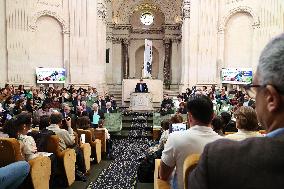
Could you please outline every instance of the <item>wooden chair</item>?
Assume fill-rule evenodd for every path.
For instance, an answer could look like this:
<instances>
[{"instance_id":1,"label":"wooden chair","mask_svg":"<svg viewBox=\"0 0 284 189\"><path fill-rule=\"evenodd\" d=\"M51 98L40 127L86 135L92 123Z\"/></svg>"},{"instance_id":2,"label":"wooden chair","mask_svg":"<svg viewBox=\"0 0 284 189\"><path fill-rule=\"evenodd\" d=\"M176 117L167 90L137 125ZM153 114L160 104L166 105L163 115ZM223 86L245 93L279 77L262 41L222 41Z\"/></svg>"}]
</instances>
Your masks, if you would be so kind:
<instances>
[{"instance_id":1,"label":"wooden chair","mask_svg":"<svg viewBox=\"0 0 284 189\"><path fill-rule=\"evenodd\" d=\"M237 132L225 132L225 135L234 134Z\"/></svg>"},{"instance_id":2,"label":"wooden chair","mask_svg":"<svg viewBox=\"0 0 284 189\"><path fill-rule=\"evenodd\" d=\"M60 150L59 145L59 137L55 135L52 135L52 136L48 138L46 149L47 152L50 152L55 154L58 160L58 162L59 172L65 176L67 180L67 185L70 186L75 180L75 167L76 157L75 150L71 149L67 149L63 151Z\"/></svg>"},{"instance_id":3,"label":"wooden chair","mask_svg":"<svg viewBox=\"0 0 284 189\"><path fill-rule=\"evenodd\" d=\"M188 181L188 176L190 173L196 166L199 160L200 156L200 154L191 154L193 155L189 155L185 160L183 166L183 172L184 188L187 189L188 189L187 185ZM158 178L158 173L160 166L161 161L160 159L156 159L155 162L154 183L154 189L170 189L170 185L169 183Z\"/></svg>"},{"instance_id":4,"label":"wooden chair","mask_svg":"<svg viewBox=\"0 0 284 189\"><path fill-rule=\"evenodd\" d=\"M97 139L101 140L101 152L102 154L106 154L106 141L105 134L105 130L100 130L92 128L90 129L89 129L95 137L95 139Z\"/></svg>"},{"instance_id":5,"label":"wooden chair","mask_svg":"<svg viewBox=\"0 0 284 189\"><path fill-rule=\"evenodd\" d=\"M90 165L91 159L90 160L91 152L91 147L89 143L82 143L80 139L79 141L80 137L79 134L76 132L74 132L75 136L75 143L79 145L83 153L85 166L86 167L86 171L87 173L90 169Z\"/></svg>"},{"instance_id":6,"label":"wooden chair","mask_svg":"<svg viewBox=\"0 0 284 189\"><path fill-rule=\"evenodd\" d=\"M49 183L51 172L51 160L47 157L41 156L33 159L29 161L30 167L31 167L29 176L27 178L23 184L22 188L44 189L48 189L49 187ZM20 144L16 139L12 138L0 138L0 153L1 151L0 160L0 167L2 167L17 161L24 160L21 153Z\"/></svg>"},{"instance_id":7,"label":"wooden chair","mask_svg":"<svg viewBox=\"0 0 284 189\"><path fill-rule=\"evenodd\" d=\"M184 185L184 189L188 189L188 177L191 171L197 166L200 156L200 154L191 154L193 155L189 155L185 160L183 166L183 177Z\"/></svg>"},{"instance_id":8,"label":"wooden chair","mask_svg":"<svg viewBox=\"0 0 284 189\"><path fill-rule=\"evenodd\" d=\"M163 180L159 179L159 171L160 167L161 159L155 159L155 164L154 179L154 189L170 189L170 184L167 182Z\"/></svg>"},{"instance_id":9,"label":"wooden chair","mask_svg":"<svg viewBox=\"0 0 284 189\"><path fill-rule=\"evenodd\" d=\"M86 143L90 144L91 148L91 155L92 157L96 157L97 161L98 164L101 160L101 140L97 139L94 140L93 137L93 135L91 131L89 130L78 129L77 131L80 138L82 134L85 134L85 143Z\"/></svg>"}]
</instances>

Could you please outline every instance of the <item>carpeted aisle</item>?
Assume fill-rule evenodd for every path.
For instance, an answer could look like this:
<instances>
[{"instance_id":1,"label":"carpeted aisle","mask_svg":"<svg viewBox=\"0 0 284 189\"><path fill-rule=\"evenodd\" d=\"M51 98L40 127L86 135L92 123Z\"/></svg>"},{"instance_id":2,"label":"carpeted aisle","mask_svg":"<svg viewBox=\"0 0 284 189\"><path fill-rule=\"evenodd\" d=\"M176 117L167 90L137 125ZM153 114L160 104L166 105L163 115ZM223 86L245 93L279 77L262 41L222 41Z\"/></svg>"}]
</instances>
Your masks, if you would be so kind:
<instances>
[{"instance_id":1,"label":"carpeted aisle","mask_svg":"<svg viewBox=\"0 0 284 189\"><path fill-rule=\"evenodd\" d=\"M146 151L152 143L152 141L142 136L146 134L146 131L143 129L147 126L147 122L140 122L139 116L138 118L134 116L132 124L133 130L130 131L128 138L123 139L119 139L113 140L113 153L112 153L114 160L110 164L108 168L103 170L100 174L95 182L91 182L87 189L132 189L136 188L137 184L137 170L140 163L139 159L145 157Z\"/></svg>"}]
</instances>

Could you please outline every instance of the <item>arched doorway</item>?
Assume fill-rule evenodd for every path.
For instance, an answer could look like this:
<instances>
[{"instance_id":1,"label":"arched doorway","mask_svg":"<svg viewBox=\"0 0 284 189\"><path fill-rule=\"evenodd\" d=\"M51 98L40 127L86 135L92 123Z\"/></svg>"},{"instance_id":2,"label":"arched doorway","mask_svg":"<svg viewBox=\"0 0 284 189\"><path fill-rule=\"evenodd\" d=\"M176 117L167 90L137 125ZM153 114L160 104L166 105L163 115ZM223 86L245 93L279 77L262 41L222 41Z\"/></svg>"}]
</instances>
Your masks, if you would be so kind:
<instances>
[{"instance_id":1,"label":"arched doorway","mask_svg":"<svg viewBox=\"0 0 284 189\"><path fill-rule=\"evenodd\" d=\"M144 62L144 54L145 46L141 46L140 49L139 47L135 53L135 78L141 78L142 76L142 69ZM152 78L158 78L159 70L159 53L157 49L153 46L153 53L152 70Z\"/></svg>"}]
</instances>

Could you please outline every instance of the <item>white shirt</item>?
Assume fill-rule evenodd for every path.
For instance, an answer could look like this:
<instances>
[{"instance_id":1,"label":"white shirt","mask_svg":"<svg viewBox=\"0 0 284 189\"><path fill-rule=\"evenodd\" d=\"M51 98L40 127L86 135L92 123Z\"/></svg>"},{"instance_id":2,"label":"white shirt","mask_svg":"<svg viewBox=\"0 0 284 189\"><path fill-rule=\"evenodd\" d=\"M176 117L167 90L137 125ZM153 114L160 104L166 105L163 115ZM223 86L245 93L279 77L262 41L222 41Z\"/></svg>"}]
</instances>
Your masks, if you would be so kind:
<instances>
[{"instance_id":1,"label":"white shirt","mask_svg":"<svg viewBox=\"0 0 284 189\"><path fill-rule=\"evenodd\" d=\"M36 144L33 138L33 137L25 135L20 135L18 139L21 145L21 152L23 153L23 157L24 155L26 161L28 161L35 158L39 156L39 154L37 154L37 149Z\"/></svg>"},{"instance_id":2,"label":"white shirt","mask_svg":"<svg viewBox=\"0 0 284 189\"><path fill-rule=\"evenodd\" d=\"M73 133L73 129L70 127L68 127L68 131L64 129L60 129L60 127L56 124L51 124L51 125L47 127L47 129L52 131L58 136L60 140L59 142L59 146L61 151L65 150L67 147L68 146L72 146L75 142L75 137Z\"/></svg>"},{"instance_id":3,"label":"white shirt","mask_svg":"<svg viewBox=\"0 0 284 189\"><path fill-rule=\"evenodd\" d=\"M201 154L206 144L215 141L215 140L223 138L213 131L213 129L209 127L196 125L185 131L178 131L170 134L168 139L165 145L161 160L169 167L175 167L175 173L177 177L178 189L184 189L183 176L183 164L185 159L188 155L195 154Z\"/></svg>"},{"instance_id":4,"label":"white shirt","mask_svg":"<svg viewBox=\"0 0 284 189\"><path fill-rule=\"evenodd\" d=\"M238 132L233 134L226 135L225 138L238 141L244 140L244 139L252 137L262 137L264 136L260 133L256 131L247 131L243 129L238 129Z\"/></svg>"}]
</instances>

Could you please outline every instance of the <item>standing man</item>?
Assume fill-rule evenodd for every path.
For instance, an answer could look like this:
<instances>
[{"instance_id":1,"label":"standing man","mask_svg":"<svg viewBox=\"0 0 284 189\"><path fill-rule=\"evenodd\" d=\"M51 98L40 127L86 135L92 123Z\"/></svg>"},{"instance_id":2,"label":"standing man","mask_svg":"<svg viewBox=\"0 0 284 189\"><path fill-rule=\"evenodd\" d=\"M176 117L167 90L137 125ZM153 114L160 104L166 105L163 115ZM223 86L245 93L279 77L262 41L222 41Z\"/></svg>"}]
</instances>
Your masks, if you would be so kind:
<instances>
[{"instance_id":1,"label":"standing man","mask_svg":"<svg viewBox=\"0 0 284 189\"><path fill-rule=\"evenodd\" d=\"M211 122L214 116L213 105L212 101L206 96L201 95L192 98L187 104L188 114L188 120L190 127L188 130L175 132L170 134L168 139L165 145L161 160L161 164L159 172L160 179L167 181L170 180L171 188L176 189L183 189L184 184L183 179L183 164L186 157L192 154L202 153L203 149L206 144L221 138L211 127ZM174 170L174 176L172 179L171 176Z\"/></svg>"},{"instance_id":2,"label":"standing man","mask_svg":"<svg viewBox=\"0 0 284 189\"><path fill-rule=\"evenodd\" d=\"M217 141L206 146L196 169L190 175L188 185L190 189L226 189L241 188L276 189L284 187L284 163L283 159L284 155L284 68L284 33L269 43L262 52L254 79L253 84L245 87L248 95L256 100L256 110L259 123L265 128L268 134L264 137L251 138L240 142L221 140Z\"/></svg>"},{"instance_id":3,"label":"standing man","mask_svg":"<svg viewBox=\"0 0 284 189\"><path fill-rule=\"evenodd\" d=\"M143 79L140 79L140 82L136 84L135 92L146 93L148 92L148 88L146 83L143 82Z\"/></svg>"}]
</instances>

